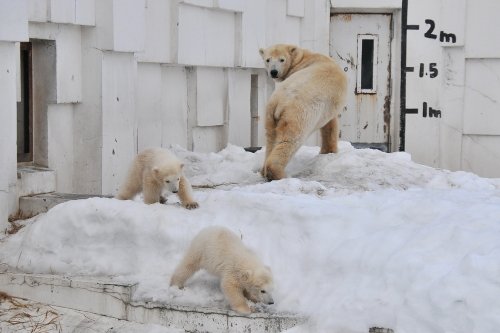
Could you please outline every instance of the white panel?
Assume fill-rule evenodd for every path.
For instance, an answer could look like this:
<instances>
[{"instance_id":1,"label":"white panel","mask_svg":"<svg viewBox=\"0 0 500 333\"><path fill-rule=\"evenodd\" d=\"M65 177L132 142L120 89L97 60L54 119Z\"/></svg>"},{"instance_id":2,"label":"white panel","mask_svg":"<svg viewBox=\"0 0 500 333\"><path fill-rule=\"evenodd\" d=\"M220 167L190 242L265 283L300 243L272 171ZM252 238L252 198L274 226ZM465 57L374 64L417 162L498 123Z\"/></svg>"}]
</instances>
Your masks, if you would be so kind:
<instances>
[{"instance_id":1,"label":"white panel","mask_svg":"<svg viewBox=\"0 0 500 333\"><path fill-rule=\"evenodd\" d=\"M330 35L329 31L330 27L329 23L330 15L330 5L328 1L305 1L305 15L302 20L301 35L301 46L307 48L311 49L319 53L328 54L329 50L329 41Z\"/></svg>"},{"instance_id":2,"label":"white panel","mask_svg":"<svg viewBox=\"0 0 500 333\"><path fill-rule=\"evenodd\" d=\"M414 161L431 166L438 167L440 160L440 146L439 141L444 114L455 110L444 110L441 105L441 80L445 74L442 62L442 49L438 40L424 37L424 33L432 26L424 22L429 18L436 23L435 30L440 29L440 3L433 0L423 0L419 2L409 2L408 17L408 24L420 24L420 31L407 32L413 36L408 39L407 66L414 67L414 71L406 74L406 107L418 109L418 114L410 114L406 116L405 143L405 150L411 154ZM425 73L430 74L429 65L434 62L439 72L438 76L433 78L429 75L419 76L420 64L424 65ZM431 108L441 110L441 117L429 117L429 111L426 116L423 109L426 102L428 112Z\"/></svg>"},{"instance_id":3,"label":"white panel","mask_svg":"<svg viewBox=\"0 0 500 333\"><path fill-rule=\"evenodd\" d=\"M171 29L172 25L171 10L171 5L169 1L161 0L147 0L145 13L146 17L145 47L144 52L138 53L138 60L144 62L151 62L166 63L171 62L172 35L173 33Z\"/></svg>"},{"instance_id":4,"label":"white panel","mask_svg":"<svg viewBox=\"0 0 500 333\"><path fill-rule=\"evenodd\" d=\"M218 7L222 9L229 10L237 12L243 12L245 7L245 0L218 0Z\"/></svg>"},{"instance_id":5,"label":"white panel","mask_svg":"<svg viewBox=\"0 0 500 333\"><path fill-rule=\"evenodd\" d=\"M27 0L0 0L0 41L28 41L28 13Z\"/></svg>"},{"instance_id":6,"label":"white panel","mask_svg":"<svg viewBox=\"0 0 500 333\"><path fill-rule=\"evenodd\" d=\"M75 193L102 194L102 177L101 173L102 167L102 97L102 62L103 52L95 47L93 34L95 29L82 29L82 66L86 71L82 78L82 102L75 104L74 121L74 170L77 170L74 175L73 185Z\"/></svg>"},{"instance_id":7,"label":"white panel","mask_svg":"<svg viewBox=\"0 0 500 333\"><path fill-rule=\"evenodd\" d=\"M259 53L259 48L264 48L267 46L266 39L266 16L262 12L262 8L265 8L266 0L245 1L245 10L242 16L242 39L241 43L242 51L242 66L246 67L263 68L264 66L262 59Z\"/></svg>"},{"instance_id":8,"label":"white panel","mask_svg":"<svg viewBox=\"0 0 500 333\"><path fill-rule=\"evenodd\" d=\"M215 126L213 127L199 127L193 128L193 151L198 152L216 152L221 150L225 146L223 142L222 134L223 126Z\"/></svg>"},{"instance_id":9,"label":"white panel","mask_svg":"<svg viewBox=\"0 0 500 333\"><path fill-rule=\"evenodd\" d=\"M286 15L286 1L267 1L265 13L261 13L261 15L265 15L266 19L266 47L273 44L282 43L286 39L288 35Z\"/></svg>"},{"instance_id":10,"label":"white panel","mask_svg":"<svg viewBox=\"0 0 500 333\"><path fill-rule=\"evenodd\" d=\"M73 104L60 104L56 105L48 105L48 167L56 171L56 191L64 193L73 193L73 162L74 164L73 154Z\"/></svg>"},{"instance_id":11,"label":"white panel","mask_svg":"<svg viewBox=\"0 0 500 333\"><path fill-rule=\"evenodd\" d=\"M371 0L331 0L333 8L338 9L354 9L358 8L365 9L374 9L397 8L401 8L401 0L379 0L375 1Z\"/></svg>"},{"instance_id":12,"label":"white panel","mask_svg":"<svg viewBox=\"0 0 500 333\"><path fill-rule=\"evenodd\" d=\"M56 47L56 67L55 72L57 75L57 102L62 103L81 102L82 61L81 54L81 27L76 25L43 23L29 23L29 32L31 38L55 41Z\"/></svg>"},{"instance_id":13,"label":"white panel","mask_svg":"<svg viewBox=\"0 0 500 333\"><path fill-rule=\"evenodd\" d=\"M174 143L184 148L188 148L187 131L187 87L186 70L182 67L178 67L162 66L161 87L162 105L161 103L162 125L162 146L167 148Z\"/></svg>"},{"instance_id":14,"label":"white panel","mask_svg":"<svg viewBox=\"0 0 500 333\"><path fill-rule=\"evenodd\" d=\"M440 43L444 46L463 46L465 39L465 26L464 22L466 21L466 0L441 0L441 14L440 25L441 29L446 35L451 33L455 35L456 39L455 43L446 42L446 38L443 38L444 42Z\"/></svg>"},{"instance_id":15,"label":"white panel","mask_svg":"<svg viewBox=\"0 0 500 333\"><path fill-rule=\"evenodd\" d=\"M179 2L181 3L190 4L195 6L210 7L210 8L214 6L214 0L180 0Z\"/></svg>"},{"instance_id":16,"label":"white panel","mask_svg":"<svg viewBox=\"0 0 500 333\"><path fill-rule=\"evenodd\" d=\"M102 73L102 129L103 133L102 158L102 194L115 194L124 178L136 151L136 135L135 131L136 125L135 100L135 86L136 64L133 54L123 53L105 52L103 56Z\"/></svg>"},{"instance_id":17,"label":"white panel","mask_svg":"<svg viewBox=\"0 0 500 333\"><path fill-rule=\"evenodd\" d=\"M465 67L464 48L443 48L444 52L443 63L443 72L447 73L442 82L441 91L441 103L443 110L452 110L452 112L444 112L441 120L442 124L440 132L439 145L440 143L440 167L451 170L459 170L461 166L462 138L463 127L462 123L464 108L464 93Z\"/></svg>"},{"instance_id":18,"label":"white panel","mask_svg":"<svg viewBox=\"0 0 500 333\"><path fill-rule=\"evenodd\" d=\"M75 0L50 0L50 16L49 21L56 23L75 23Z\"/></svg>"},{"instance_id":19,"label":"white panel","mask_svg":"<svg viewBox=\"0 0 500 333\"><path fill-rule=\"evenodd\" d=\"M287 16L285 20L286 24L285 35L283 38L282 42L284 43L296 45L300 45L301 37L301 18L297 17L295 17Z\"/></svg>"},{"instance_id":20,"label":"white panel","mask_svg":"<svg viewBox=\"0 0 500 333\"><path fill-rule=\"evenodd\" d=\"M500 178L500 156L499 152L500 142L500 136L469 136L465 135L463 139L462 166L463 170L475 173L483 177Z\"/></svg>"},{"instance_id":21,"label":"white panel","mask_svg":"<svg viewBox=\"0 0 500 333\"><path fill-rule=\"evenodd\" d=\"M223 69L217 68L204 68L198 67L197 72L197 126L208 126L223 125L225 118L226 105L227 97L227 82L226 75Z\"/></svg>"},{"instance_id":22,"label":"white panel","mask_svg":"<svg viewBox=\"0 0 500 333\"><path fill-rule=\"evenodd\" d=\"M13 213L17 206L16 184L17 178L16 125L16 59L17 55L15 43L0 42L0 75L0 107L2 118L0 125L1 140L0 141L0 153L2 157L0 161L0 230L5 230L8 213Z\"/></svg>"},{"instance_id":23,"label":"white panel","mask_svg":"<svg viewBox=\"0 0 500 333\"><path fill-rule=\"evenodd\" d=\"M81 57L81 29L79 26L71 25L61 25L57 27L58 33L56 37L56 45L57 59L56 63L57 83L57 103L73 103L81 101L82 60Z\"/></svg>"},{"instance_id":24,"label":"white panel","mask_svg":"<svg viewBox=\"0 0 500 333\"><path fill-rule=\"evenodd\" d=\"M232 144L244 147L250 146L251 132L250 91L251 93L251 81L250 72L247 70L229 70L228 75L228 111L229 125L228 142Z\"/></svg>"},{"instance_id":25,"label":"white panel","mask_svg":"<svg viewBox=\"0 0 500 333\"><path fill-rule=\"evenodd\" d=\"M466 59L466 72L465 76L466 80L465 89L464 134L470 134L495 135L500 135L500 98L499 94L500 88L500 59Z\"/></svg>"},{"instance_id":26,"label":"white panel","mask_svg":"<svg viewBox=\"0 0 500 333\"><path fill-rule=\"evenodd\" d=\"M113 0L113 34L114 50L117 51L127 52L144 51L145 30L145 0Z\"/></svg>"},{"instance_id":27,"label":"white panel","mask_svg":"<svg viewBox=\"0 0 500 333\"><path fill-rule=\"evenodd\" d=\"M81 25L86 25L95 26L95 0L75 0L75 23ZM102 0L97 0L100 1Z\"/></svg>"},{"instance_id":28,"label":"white panel","mask_svg":"<svg viewBox=\"0 0 500 333\"><path fill-rule=\"evenodd\" d=\"M465 21L466 38L465 39L466 57L500 57L500 44L496 32L500 30L500 20L498 20L498 14L500 11L500 1L496 0L467 0L467 18Z\"/></svg>"},{"instance_id":29,"label":"white panel","mask_svg":"<svg viewBox=\"0 0 500 333\"><path fill-rule=\"evenodd\" d=\"M30 22L47 22L48 20L48 13L49 3L45 0L42 1L38 0L28 0L28 18Z\"/></svg>"},{"instance_id":30,"label":"white panel","mask_svg":"<svg viewBox=\"0 0 500 333\"><path fill-rule=\"evenodd\" d=\"M182 64L195 65L225 66L234 67L235 52L235 14L230 12L185 5L179 6L179 29L178 62Z\"/></svg>"},{"instance_id":31,"label":"white panel","mask_svg":"<svg viewBox=\"0 0 500 333\"><path fill-rule=\"evenodd\" d=\"M137 121L138 152L144 150L145 148L161 146L162 136L162 110L161 69L161 65L157 64L139 63L137 69L136 101Z\"/></svg>"},{"instance_id":32,"label":"white panel","mask_svg":"<svg viewBox=\"0 0 500 333\"><path fill-rule=\"evenodd\" d=\"M305 13L305 11L304 0L287 0L287 15L292 16L303 17Z\"/></svg>"},{"instance_id":33,"label":"white panel","mask_svg":"<svg viewBox=\"0 0 500 333\"><path fill-rule=\"evenodd\" d=\"M95 3L95 12L96 28L90 31L89 38L96 39L92 43L96 45L92 45L102 50L113 50L114 46L113 42L114 38L113 19L114 15L113 10L113 0L100 0Z\"/></svg>"}]
</instances>

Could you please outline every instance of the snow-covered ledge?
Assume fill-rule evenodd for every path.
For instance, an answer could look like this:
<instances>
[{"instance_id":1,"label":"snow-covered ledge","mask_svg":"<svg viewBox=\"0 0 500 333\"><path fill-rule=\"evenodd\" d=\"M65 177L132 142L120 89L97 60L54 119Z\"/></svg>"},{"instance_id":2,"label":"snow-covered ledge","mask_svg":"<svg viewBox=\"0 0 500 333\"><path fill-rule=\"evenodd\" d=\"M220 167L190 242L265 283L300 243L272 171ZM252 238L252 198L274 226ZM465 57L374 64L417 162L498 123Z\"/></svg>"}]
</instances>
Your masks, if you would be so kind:
<instances>
[{"instance_id":1,"label":"snow-covered ledge","mask_svg":"<svg viewBox=\"0 0 500 333\"><path fill-rule=\"evenodd\" d=\"M135 288L135 284L120 283L103 279L84 277L69 277L52 275L29 274L4 272L0 274L0 291L4 291L12 296L24 298L48 304L97 314L140 323L157 324L169 327L182 328L189 332L206 332L210 333L231 332L250 332L254 333L281 332L305 321L305 318L291 314L254 313L248 316L244 316L229 310L213 308L184 306L145 302L132 302L131 297Z\"/></svg>"}]
</instances>

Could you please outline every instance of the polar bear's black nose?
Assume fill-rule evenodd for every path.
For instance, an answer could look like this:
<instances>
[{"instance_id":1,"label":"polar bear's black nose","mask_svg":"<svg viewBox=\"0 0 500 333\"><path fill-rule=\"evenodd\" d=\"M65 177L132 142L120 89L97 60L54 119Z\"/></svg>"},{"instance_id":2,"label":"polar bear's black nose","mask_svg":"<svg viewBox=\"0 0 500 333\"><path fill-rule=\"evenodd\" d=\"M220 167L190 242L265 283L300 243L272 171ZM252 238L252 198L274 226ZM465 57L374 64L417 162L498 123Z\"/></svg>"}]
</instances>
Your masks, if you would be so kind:
<instances>
[{"instance_id":1,"label":"polar bear's black nose","mask_svg":"<svg viewBox=\"0 0 500 333\"><path fill-rule=\"evenodd\" d=\"M277 78L278 74L278 71L274 69L270 71L270 74L272 78Z\"/></svg>"}]
</instances>

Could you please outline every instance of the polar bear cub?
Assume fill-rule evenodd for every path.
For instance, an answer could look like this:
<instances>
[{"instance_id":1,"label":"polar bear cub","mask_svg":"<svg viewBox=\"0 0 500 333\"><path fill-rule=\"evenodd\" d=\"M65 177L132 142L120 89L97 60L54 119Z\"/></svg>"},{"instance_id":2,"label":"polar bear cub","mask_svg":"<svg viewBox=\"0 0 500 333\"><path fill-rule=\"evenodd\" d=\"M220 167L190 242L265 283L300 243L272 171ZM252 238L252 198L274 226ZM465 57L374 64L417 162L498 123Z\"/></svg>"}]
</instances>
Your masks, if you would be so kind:
<instances>
[{"instance_id":1,"label":"polar bear cub","mask_svg":"<svg viewBox=\"0 0 500 333\"><path fill-rule=\"evenodd\" d=\"M183 288L186 281L198 270L204 269L220 278L220 286L232 310L245 314L250 314L251 310L247 303L247 299L257 303L274 304L272 295L273 285L273 278L270 268L264 265L254 253L244 245L238 236L225 227L212 226L204 229L193 239L190 246L181 262L176 269L171 279L170 285Z\"/></svg>"},{"instance_id":2,"label":"polar bear cub","mask_svg":"<svg viewBox=\"0 0 500 333\"><path fill-rule=\"evenodd\" d=\"M277 44L268 48L259 50L260 54L264 61L268 73L275 81L280 82L271 96L266 107L266 155L261 174L270 181L286 177L285 168L292 157L309 136L315 131L320 129L321 135L321 154L336 153L339 134L338 115L344 104L347 86L347 78L344 72L330 57L304 49L294 45Z\"/></svg>"},{"instance_id":3,"label":"polar bear cub","mask_svg":"<svg viewBox=\"0 0 500 333\"><path fill-rule=\"evenodd\" d=\"M189 182L183 174L183 164L176 156L166 149L160 148L151 148L143 151L136 156L132 163L127 177L116 196L117 199L125 200L131 199L142 190L145 204L150 204L160 202L165 204L166 200L161 194L165 190L178 194L181 203L185 208L190 209L197 208L198 204L192 197L192 189Z\"/></svg>"}]
</instances>

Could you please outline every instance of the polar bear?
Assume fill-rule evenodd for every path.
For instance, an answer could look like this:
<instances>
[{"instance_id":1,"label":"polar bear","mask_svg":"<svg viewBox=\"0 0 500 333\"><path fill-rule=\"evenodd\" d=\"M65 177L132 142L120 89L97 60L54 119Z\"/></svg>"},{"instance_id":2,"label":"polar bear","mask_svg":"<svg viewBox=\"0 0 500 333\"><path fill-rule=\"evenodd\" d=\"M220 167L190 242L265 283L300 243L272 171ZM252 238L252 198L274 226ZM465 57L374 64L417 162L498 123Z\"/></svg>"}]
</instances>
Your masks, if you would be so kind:
<instances>
[{"instance_id":1,"label":"polar bear","mask_svg":"<svg viewBox=\"0 0 500 333\"><path fill-rule=\"evenodd\" d=\"M226 228L217 226L204 228L193 240L184 257L176 269L171 279L170 285L183 288L186 281L199 269L204 269L220 278L220 286L232 310L245 314L250 314L251 310L247 303L247 299L257 303L274 304L272 295L273 285L273 278L270 268L264 265L253 252L244 245L238 236Z\"/></svg>"},{"instance_id":2,"label":"polar bear","mask_svg":"<svg viewBox=\"0 0 500 333\"><path fill-rule=\"evenodd\" d=\"M269 76L279 83L269 100L266 109L266 151L262 175L270 181L285 178L285 167L296 152L314 130L320 129L322 142L320 154L337 153L337 143L339 134L338 123L338 115L340 110L344 105L347 83L347 78L343 71L330 57L304 49L294 45L278 44L265 49L259 49L260 54L264 61Z\"/></svg>"},{"instance_id":3,"label":"polar bear","mask_svg":"<svg viewBox=\"0 0 500 333\"><path fill-rule=\"evenodd\" d=\"M126 179L115 198L123 200L131 199L142 190L145 204L150 204L160 202L165 204L166 200L162 195L162 191L165 190L178 194L181 204L188 209L193 209L198 207L198 203L194 201L191 193L192 189L190 183L183 174L183 164L176 156L166 149L160 148L151 148L143 151L137 155L133 161Z\"/></svg>"}]
</instances>

